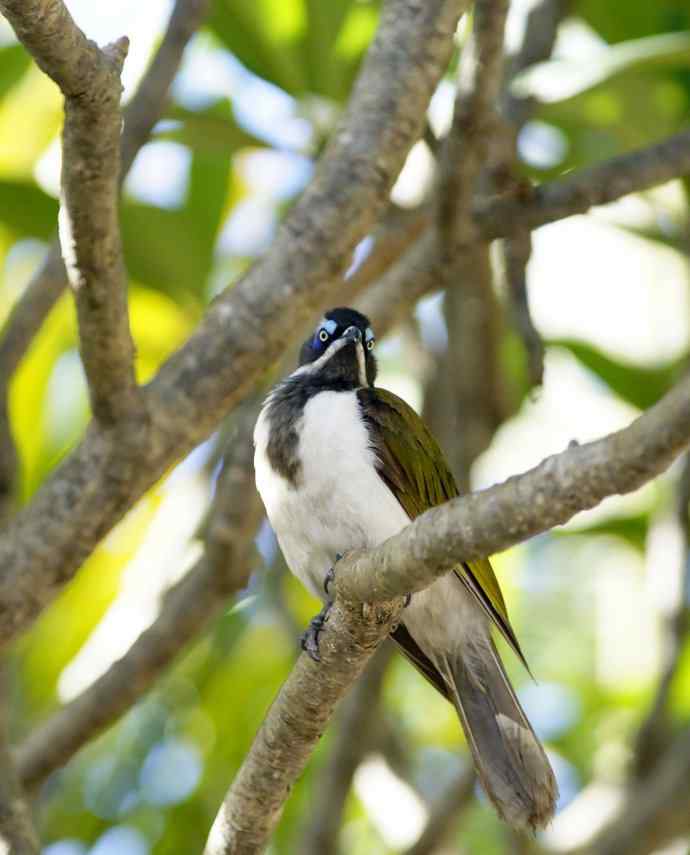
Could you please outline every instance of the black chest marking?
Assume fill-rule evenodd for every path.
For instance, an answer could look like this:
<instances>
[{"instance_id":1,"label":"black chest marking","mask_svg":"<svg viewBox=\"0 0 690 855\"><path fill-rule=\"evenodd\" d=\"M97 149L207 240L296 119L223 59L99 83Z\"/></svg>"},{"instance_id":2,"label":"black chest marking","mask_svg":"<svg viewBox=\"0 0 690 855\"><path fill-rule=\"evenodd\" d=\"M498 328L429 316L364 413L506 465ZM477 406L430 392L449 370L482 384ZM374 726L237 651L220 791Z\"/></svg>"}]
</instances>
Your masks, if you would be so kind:
<instances>
[{"instance_id":1,"label":"black chest marking","mask_svg":"<svg viewBox=\"0 0 690 855\"><path fill-rule=\"evenodd\" d=\"M299 375L285 379L273 390L266 414L269 428L266 452L269 462L273 469L295 487L299 485L302 466L298 451L300 434L305 406L310 399L321 392L330 391L340 392L353 390L350 383L335 384L331 381L327 385L308 375Z\"/></svg>"}]
</instances>

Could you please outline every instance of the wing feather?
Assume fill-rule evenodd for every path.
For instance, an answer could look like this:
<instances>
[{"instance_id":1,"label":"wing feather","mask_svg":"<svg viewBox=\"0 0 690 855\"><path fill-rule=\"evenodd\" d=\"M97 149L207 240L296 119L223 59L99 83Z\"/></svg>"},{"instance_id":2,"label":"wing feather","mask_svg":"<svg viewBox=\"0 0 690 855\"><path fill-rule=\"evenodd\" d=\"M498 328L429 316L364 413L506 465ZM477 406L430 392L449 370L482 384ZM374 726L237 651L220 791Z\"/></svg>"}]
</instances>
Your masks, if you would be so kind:
<instances>
[{"instance_id":1,"label":"wing feather","mask_svg":"<svg viewBox=\"0 0 690 855\"><path fill-rule=\"evenodd\" d=\"M437 442L424 422L406 402L387 390L376 388L363 388L358 391L359 404L377 460L377 472L392 492L411 520L431 507L441 504L459 495L456 483ZM484 559L461 565L454 569L455 574L473 596L528 670L528 666L508 617L506 606L490 561Z\"/></svg>"}]
</instances>

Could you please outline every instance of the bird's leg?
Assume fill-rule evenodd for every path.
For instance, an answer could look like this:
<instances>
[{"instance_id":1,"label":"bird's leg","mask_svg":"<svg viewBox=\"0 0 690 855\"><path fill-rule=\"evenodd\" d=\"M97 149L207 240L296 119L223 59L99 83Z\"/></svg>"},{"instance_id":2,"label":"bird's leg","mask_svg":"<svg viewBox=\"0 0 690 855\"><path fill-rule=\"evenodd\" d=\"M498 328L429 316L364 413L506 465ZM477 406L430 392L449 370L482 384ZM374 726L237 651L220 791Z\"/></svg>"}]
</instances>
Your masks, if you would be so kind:
<instances>
[{"instance_id":1,"label":"bird's leg","mask_svg":"<svg viewBox=\"0 0 690 855\"><path fill-rule=\"evenodd\" d=\"M331 587L335 579L335 572L334 567L330 567L326 575L324 581L324 590L328 599L326 604L316 616L312 620L300 639L301 648L316 662L320 662L319 643L319 636L322 629L328 618L332 606ZM341 560L343 556L339 553L336 553L334 564Z\"/></svg>"},{"instance_id":2,"label":"bird's leg","mask_svg":"<svg viewBox=\"0 0 690 855\"><path fill-rule=\"evenodd\" d=\"M334 566L330 567L325 577L323 587L329 602L332 602L330 591L330 587L335 580L335 564L343 558L342 553L336 553L335 557Z\"/></svg>"},{"instance_id":3,"label":"bird's leg","mask_svg":"<svg viewBox=\"0 0 690 855\"><path fill-rule=\"evenodd\" d=\"M301 637L300 642L301 647L315 662L320 662L319 641L319 635L324 625L327 620L333 603L329 601L310 622L307 628Z\"/></svg>"}]
</instances>

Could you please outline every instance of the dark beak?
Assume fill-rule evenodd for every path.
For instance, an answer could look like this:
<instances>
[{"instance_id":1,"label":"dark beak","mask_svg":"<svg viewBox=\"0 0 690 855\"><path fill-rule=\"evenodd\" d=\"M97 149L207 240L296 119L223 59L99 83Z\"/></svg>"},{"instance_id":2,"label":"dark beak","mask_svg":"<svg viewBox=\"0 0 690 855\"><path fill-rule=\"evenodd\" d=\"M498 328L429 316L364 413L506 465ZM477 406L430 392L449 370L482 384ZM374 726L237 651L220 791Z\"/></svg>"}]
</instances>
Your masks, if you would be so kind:
<instances>
[{"instance_id":1,"label":"dark beak","mask_svg":"<svg viewBox=\"0 0 690 855\"><path fill-rule=\"evenodd\" d=\"M359 328L355 326L350 326L344 331L342 338L355 342L360 342L362 338L362 334Z\"/></svg>"}]
</instances>

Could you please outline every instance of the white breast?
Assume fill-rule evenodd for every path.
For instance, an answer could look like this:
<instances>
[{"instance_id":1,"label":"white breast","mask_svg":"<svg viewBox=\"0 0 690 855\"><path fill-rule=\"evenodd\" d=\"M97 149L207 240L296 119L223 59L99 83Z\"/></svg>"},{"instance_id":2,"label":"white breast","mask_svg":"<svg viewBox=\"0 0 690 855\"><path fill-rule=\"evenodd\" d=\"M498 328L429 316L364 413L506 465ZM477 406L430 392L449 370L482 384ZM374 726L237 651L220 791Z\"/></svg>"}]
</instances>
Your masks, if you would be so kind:
<instances>
[{"instance_id":1,"label":"white breast","mask_svg":"<svg viewBox=\"0 0 690 855\"><path fill-rule=\"evenodd\" d=\"M373 547L402 529L409 521L404 511L376 472L374 454L370 447L366 428L362 421L355 392L322 392L307 401L299 430L298 452L302 467L297 487L292 485L272 468L266 455L269 425L264 407L255 430L255 460L256 484L289 567L315 595L324 598L323 580L337 553L344 553L352 549Z\"/></svg>"}]
</instances>

